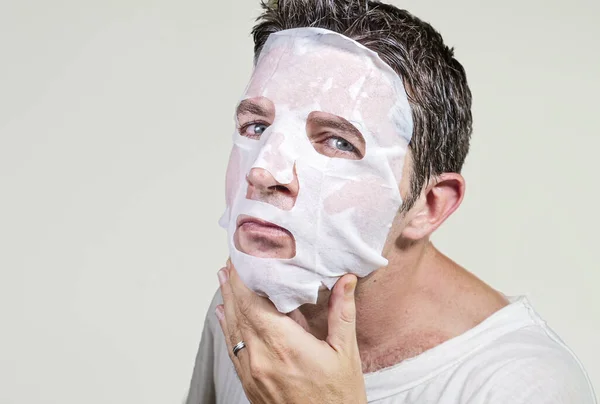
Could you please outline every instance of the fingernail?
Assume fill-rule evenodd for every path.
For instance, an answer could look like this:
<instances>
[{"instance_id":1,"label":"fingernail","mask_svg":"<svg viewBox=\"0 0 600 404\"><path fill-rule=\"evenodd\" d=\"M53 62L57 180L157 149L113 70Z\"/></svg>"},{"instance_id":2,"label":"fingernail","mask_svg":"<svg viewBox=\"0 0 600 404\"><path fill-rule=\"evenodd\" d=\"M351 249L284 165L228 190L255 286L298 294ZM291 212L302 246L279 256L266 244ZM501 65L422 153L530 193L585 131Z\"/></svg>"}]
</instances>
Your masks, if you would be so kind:
<instances>
[{"instance_id":1,"label":"fingernail","mask_svg":"<svg viewBox=\"0 0 600 404\"><path fill-rule=\"evenodd\" d=\"M220 285L222 285L227 282L228 278L227 272L226 269L222 268L217 273Z\"/></svg>"},{"instance_id":2,"label":"fingernail","mask_svg":"<svg viewBox=\"0 0 600 404\"><path fill-rule=\"evenodd\" d=\"M345 293L347 296L351 296L354 292L356 287L357 281L355 280L352 281L347 283L344 288Z\"/></svg>"},{"instance_id":3,"label":"fingernail","mask_svg":"<svg viewBox=\"0 0 600 404\"><path fill-rule=\"evenodd\" d=\"M215 310L215 313L219 320L222 320L224 316L223 307L220 305L218 305Z\"/></svg>"},{"instance_id":4,"label":"fingernail","mask_svg":"<svg viewBox=\"0 0 600 404\"><path fill-rule=\"evenodd\" d=\"M231 265L231 261L229 258L226 263L227 270L228 269L230 269Z\"/></svg>"}]
</instances>

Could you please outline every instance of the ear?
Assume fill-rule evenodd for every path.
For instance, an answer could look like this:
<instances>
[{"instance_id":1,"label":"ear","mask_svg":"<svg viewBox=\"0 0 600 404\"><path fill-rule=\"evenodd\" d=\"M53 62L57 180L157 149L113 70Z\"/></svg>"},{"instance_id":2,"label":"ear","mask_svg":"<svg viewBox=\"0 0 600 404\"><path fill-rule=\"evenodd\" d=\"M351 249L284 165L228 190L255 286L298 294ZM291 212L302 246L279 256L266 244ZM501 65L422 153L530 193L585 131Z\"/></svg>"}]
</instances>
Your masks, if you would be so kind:
<instances>
[{"instance_id":1,"label":"ear","mask_svg":"<svg viewBox=\"0 0 600 404\"><path fill-rule=\"evenodd\" d=\"M465 182L463 177L457 173L443 173L431 181L424 190L412 209L407 214L409 220L402 232L403 237L413 240L421 239L428 236L436 230L460 205L463 199L465 191Z\"/></svg>"}]
</instances>

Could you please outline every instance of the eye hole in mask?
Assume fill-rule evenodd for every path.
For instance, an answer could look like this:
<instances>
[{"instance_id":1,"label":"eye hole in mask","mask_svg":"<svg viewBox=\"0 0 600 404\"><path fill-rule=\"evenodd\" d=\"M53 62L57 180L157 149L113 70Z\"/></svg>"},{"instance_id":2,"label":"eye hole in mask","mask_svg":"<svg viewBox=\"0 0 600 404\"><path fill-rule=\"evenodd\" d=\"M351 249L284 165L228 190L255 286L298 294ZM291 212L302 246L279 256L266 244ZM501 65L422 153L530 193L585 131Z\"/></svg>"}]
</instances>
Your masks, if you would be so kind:
<instances>
[{"instance_id":1,"label":"eye hole in mask","mask_svg":"<svg viewBox=\"0 0 600 404\"><path fill-rule=\"evenodd\" d=\"M339 116L324 112L314 111L309 114L306 125L306 132L315 150L319 153L326 156L334 158L341 158L355 160L359 160L364 157L366 150L365 140L359 130L347 120Z\"/></svg>"},{"instance_id":2,"label":"eye hole in mask","mask_svg":"<svg viewBox=\"0 0 600 404\"><path fill-rule=\"evenodd\" d=\"M264 131L271 125L275 118L275 107L271 100L265 97L257 97L241 101L236 110L236 118L238 129L238 133L242 136L252 139L258 140Z\"/></svg>"},{"instance_id":3,"label":"eye hole in mask","mask_svg":"<svg viewBox=\"0 0 600 404\"><path fill-rule=\"evenodd\" d=\"M364 157L366 150L365 140L359 130L344 118L329 113L314 111L309 114L306 124L306 133L315 150L322 155L334 158L342 158L354 160L359 160ZM275 119L275 108L271 100L265 97L257 97L245 100L240 103L237 110L238 132L241 136L251 139L258 140Z\"/></svg>"}]
</instances>

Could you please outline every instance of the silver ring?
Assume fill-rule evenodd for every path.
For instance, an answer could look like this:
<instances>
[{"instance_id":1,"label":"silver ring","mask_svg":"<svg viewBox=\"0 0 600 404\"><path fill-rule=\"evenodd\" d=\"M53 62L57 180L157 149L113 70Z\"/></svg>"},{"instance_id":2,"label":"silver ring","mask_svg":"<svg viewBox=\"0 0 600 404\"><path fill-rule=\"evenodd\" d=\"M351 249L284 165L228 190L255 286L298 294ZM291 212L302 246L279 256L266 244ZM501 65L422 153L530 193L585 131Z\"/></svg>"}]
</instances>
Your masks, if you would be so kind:
<instances>
[{"instance_id":1,"label":"silver ring","mask_svg":"<svg viewBox=\"0 0 600 404\"><path fill-rule=\"evenodd\" d=\"M244 341L240 341L240 342L236 344L233 348L233 355L237 357L239 351L246 347Z\"/></svg>"}]
</instances>

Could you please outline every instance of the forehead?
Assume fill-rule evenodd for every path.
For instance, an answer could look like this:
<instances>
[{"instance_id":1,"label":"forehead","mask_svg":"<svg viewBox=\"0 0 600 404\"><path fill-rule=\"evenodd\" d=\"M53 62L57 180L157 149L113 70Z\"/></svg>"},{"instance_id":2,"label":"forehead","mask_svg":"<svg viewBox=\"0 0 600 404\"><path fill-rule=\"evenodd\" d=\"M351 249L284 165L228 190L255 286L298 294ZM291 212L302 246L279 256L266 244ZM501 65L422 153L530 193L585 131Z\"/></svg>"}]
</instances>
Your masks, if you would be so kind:
<instances>
[{"instance_id":1,"label":"forehead","mask_svg":"<svg viewBox=\"0 0 600 404\"><path fill-rule=\"evenodd\" d=\"M273 38L273 34L262 51L244 97L249 98L262 96L268 98L277 106L285 106L290 109L307 109L328 112L352 120L375 120L388 119L398 105L398 98L404 94L397 94L399 77L392 72L383 69L365 52L370 52L357 44L322 40L323 36L298 37L294 36L280 36Z\"/></svg>"}]
</instances>

